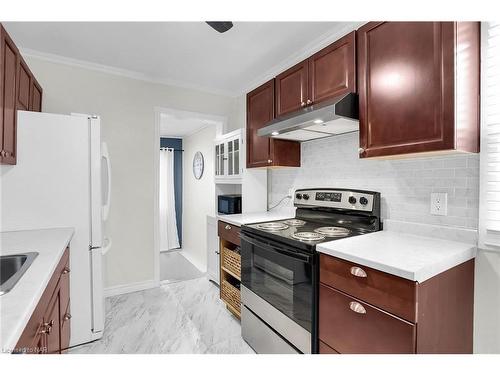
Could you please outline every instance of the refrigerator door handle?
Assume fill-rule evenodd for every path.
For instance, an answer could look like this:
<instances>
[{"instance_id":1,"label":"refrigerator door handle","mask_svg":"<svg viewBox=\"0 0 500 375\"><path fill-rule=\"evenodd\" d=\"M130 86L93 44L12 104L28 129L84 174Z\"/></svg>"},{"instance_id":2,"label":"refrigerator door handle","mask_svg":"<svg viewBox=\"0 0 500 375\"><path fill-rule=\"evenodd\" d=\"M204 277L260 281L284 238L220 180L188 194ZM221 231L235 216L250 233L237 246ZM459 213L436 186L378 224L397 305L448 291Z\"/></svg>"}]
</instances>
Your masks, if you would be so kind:
<instances>
[{"instance_id":1,"label":"refrigerator door handle","mask_svg":"<svg viewBox=\"0 0 500 375\"><path fill-rule=\"evenodd\" d=\"M112 246L112 239L108 237L106 237L103 242L104 243L104 247L102 249L102 255L104 255L109 251Z\"/></svg>"},{"instance_id":2,"label":"refrigerator door handle","mask_svg":"<svg viewBox=\"0 0 500 375\"><path fill-rule=\"evenodd\" d=\"M102 154L102 158L105 163L107 174L107 179L106 186L107 186L105 199L103 199L102 218L104 221L108 219L110 205L111 185L111 165L108 148L106 143L102 141L101 150ZM104 168L104 165L101 167Z\"/></svg>"}]
</instances>

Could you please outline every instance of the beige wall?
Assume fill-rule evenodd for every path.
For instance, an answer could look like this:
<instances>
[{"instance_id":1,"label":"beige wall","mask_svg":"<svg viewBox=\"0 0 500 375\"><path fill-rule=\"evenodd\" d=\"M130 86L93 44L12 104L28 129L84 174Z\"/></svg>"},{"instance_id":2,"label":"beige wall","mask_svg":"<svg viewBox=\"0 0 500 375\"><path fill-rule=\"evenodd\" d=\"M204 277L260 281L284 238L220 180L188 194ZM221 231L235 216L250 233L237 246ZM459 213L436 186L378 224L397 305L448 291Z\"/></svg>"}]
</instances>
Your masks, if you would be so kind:
<instances>
[{"instance_id":1,"label":"beige wall","mask_svg":"<svg viewBox=\"0 0 500 375\"><path fill-rule=\"evenodd\" d=\"M76 112L97 114L102 117L102 138L108 143L112 166L112 177L113 183L110 214L105 230L113 238L113 248L105 255L106 267L105 286L110 287L143 282L154 279L154 154L154 106L164 107L224 116L229 116L229 128L235 122L230 120L239 110L234 109L234 99L191 90L146 82L78 67L65 65L29 57L25 59L43 88L43 112L65 113ZM187 154L185 160L193 160Z\"/></svg>"},{"instance_id":2,"label":"beige wall","mask_svg":"<svg viewBox=\"0 0 500 375\"><path fill-rule=\"evenodd\" d=\"M183 255L205 273L207 265L207 254L206 245L207 241L206 226L206 215L215 215L215 206L214 199L215 195L214 172L214 162L213 141L216 135L215 126L209 126L188 137L184 138L183 143L184 154L183 161L183 239L182 247L183 249ZM201 179L197 180L192 173L192 163L194 155L199 151L204 155L204 171Z\"/></svg>"}]
</instances>

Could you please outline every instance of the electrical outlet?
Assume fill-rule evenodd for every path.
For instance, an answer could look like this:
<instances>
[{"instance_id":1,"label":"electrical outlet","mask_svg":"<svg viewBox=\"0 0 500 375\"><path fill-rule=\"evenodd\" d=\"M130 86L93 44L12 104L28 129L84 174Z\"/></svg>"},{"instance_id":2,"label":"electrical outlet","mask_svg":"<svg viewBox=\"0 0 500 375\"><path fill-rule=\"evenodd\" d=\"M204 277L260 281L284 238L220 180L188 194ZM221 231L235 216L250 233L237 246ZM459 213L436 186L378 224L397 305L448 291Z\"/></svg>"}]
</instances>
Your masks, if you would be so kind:
<instances>
[{"instance_id":1,"label":"electrical outlet","mask_svg":"<svg viewBox=\"0 0 500 375\"><path fill-rule=\"evenodd\" d=\"M446 216L447 214L447 193L431 193L431 202L430 213L433 215Z\"/></svg>"}]
</instances>

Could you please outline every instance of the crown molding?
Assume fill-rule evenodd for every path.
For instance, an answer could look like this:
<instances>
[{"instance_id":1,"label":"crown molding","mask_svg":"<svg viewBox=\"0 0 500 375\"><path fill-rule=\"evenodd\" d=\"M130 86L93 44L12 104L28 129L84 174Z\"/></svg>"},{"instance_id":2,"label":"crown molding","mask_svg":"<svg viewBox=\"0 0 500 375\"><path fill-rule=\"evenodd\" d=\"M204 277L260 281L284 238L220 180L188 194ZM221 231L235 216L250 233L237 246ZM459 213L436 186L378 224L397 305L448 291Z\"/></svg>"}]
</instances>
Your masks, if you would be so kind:
<instances>
[{"instance_id":1,"label":"crown molding","mask_svg":"<svg viewBox=\"0 0 500 375\"><path fill-rule=\"evenodd\" d=\"M283 60L249 83L242 86L241 89L233 91L207 87L149 75L144 73L91 62L26 48L20 48L21 54L24 56L46 61L80 68L128 78L153 83L197 91L232 98L240 97L251 91L263 83L273 78L288 68L305 59L337 40L341 37L363 25L366 22L348 22L339 27L335 27L312 41L302 48L287 58Z\"/></svg>"},{"instance_id":2,"label":"crown molding","mask_svg":"<svg viewBox=\"0 0 500 375\"><path fill-rule=\"evenodd\" d=\"M239 95L238 93L226 90L217 89L178 81L169 79L161 78L139 72L91 62L83 60L71 58L55 54L43 52L26 48L18 48L23 56L50 62L96 71L112 75L119 76L141 81L192 90L233 98Z\"/></svg>"},{"instance_id":3,"label":"crown molding","mask_svg":"<svg viewBox=\"0 0 500 375\"><path fill-rule=\"evenodd\" d=\"M282 72L309 57L320 50L352 31L357 29L367 22L348 22L340 27L336 27L323 34L309 43L301 49L276 65L244 87L240 92L238 96L244 95L264 83L275 77Z\"/></svg>"}]
</instances>

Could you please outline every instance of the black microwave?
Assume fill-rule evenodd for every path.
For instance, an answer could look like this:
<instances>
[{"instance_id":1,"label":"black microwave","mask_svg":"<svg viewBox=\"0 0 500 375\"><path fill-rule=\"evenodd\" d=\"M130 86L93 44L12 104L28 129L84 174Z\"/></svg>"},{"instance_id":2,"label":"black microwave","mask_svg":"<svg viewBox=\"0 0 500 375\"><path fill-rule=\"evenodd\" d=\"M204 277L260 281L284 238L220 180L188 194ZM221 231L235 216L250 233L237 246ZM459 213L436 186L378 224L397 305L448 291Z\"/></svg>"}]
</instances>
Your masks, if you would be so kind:
<instances>
[{"instance_id":1,"label":"black microwave","mask_svg":"<svg viewBox=\"0 0 500 375\"><path fill-rule=\"evenodd\" d=\"M237 214L241 213L242 205L242 200L241 195L234 194L232 195L218 195L218 213L223 214Z\"/></svg>"}]
</instances>

